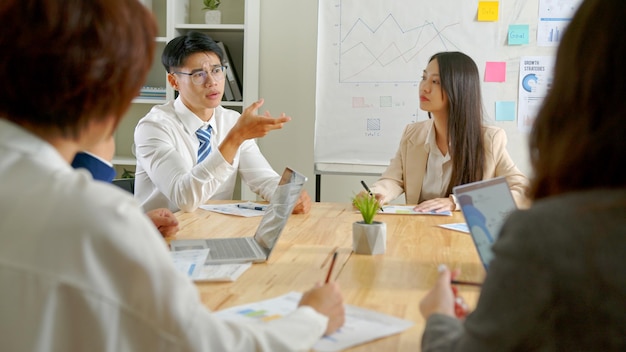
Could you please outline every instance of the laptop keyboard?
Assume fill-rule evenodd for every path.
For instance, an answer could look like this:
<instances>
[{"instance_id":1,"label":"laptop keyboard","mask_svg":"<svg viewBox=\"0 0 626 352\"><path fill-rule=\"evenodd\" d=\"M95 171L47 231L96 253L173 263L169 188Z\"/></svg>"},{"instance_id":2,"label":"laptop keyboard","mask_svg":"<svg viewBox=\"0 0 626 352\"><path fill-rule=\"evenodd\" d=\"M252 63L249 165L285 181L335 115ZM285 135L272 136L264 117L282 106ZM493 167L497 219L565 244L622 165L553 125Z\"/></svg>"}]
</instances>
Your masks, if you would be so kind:
<instances>
[{"instance_id":1,"label":"laptop keyboard","mask_svg":"<svg viewBox=\"0 0 626 352\"><path fill-rule=\"evenodd\" d=\"M217 239L209 241L209 257L213 259L245 258L253 258L257 256L256 252L251 247L249 239L245 238L231 238L227 239Z\"/></svg>"}]
</instances>

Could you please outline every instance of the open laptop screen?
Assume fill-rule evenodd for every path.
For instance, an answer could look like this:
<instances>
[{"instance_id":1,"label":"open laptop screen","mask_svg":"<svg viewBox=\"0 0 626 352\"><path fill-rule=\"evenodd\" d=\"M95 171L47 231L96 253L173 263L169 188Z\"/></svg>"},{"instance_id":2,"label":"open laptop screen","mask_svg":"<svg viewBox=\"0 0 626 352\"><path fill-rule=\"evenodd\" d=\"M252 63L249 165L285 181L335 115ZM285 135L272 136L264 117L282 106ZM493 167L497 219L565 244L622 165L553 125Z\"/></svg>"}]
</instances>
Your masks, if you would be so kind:
<instances>
[{"instance_id":1,"label":"open laptop screen","mask_svg":"<svg viewBox=\"0 0 626 352\"><path fill-rule=\"evenodd\" d=\"M489 263L493 257L491 246L497 238L501 228L509 214L513 211L517 209L505 177L500 177L491 179L454 187L453 191L460 205L473 240L484 267L487 268Z\"/></svg>"},{"instance_id":2,"label":"open laptop screen","mask_svg":"<svg viewBox=\"0 0 626 352\"><path fill-rule=\"evenodd\" d=\"M286 224L288 218L292 212L299 199L302 188L307 179L305 176L290 168L285 168L278 185L270 200L269 204L254 236L257 243L266 251L268 255Z\"/></svg>"}]
</instances>

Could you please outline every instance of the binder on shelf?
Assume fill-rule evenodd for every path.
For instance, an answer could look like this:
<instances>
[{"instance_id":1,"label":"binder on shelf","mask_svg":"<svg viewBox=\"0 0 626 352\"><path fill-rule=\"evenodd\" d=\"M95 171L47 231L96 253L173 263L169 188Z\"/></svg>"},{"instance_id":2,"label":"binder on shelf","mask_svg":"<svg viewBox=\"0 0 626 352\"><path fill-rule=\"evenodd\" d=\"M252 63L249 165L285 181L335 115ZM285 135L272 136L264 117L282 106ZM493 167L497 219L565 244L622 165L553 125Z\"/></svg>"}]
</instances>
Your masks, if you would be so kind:
<instances>
[{"instance_id":1,"label":"binder on shelf","mask_svg":"<svg viewBox=\"0 0 626 352\"><path fill-rule=\"evenodd\" d=\"M229 84L235 101L243 101L241 88L239 84L235 70L226 47L222 42L217 42L218 46L219 46L223 53L223 57L224 65L227 66L226 71L226 78L228 82L225 83Z\"/></svg>"},{"instance_id":2,"label":"binder on shelf","mask_svg":"<svg viewBox=\"0 0 626 352\"><path fill-rule=\"evenodd\" d=\"M140 93L138 97L138 98L149 99L162 100L166 99L166 88L164 87L160 87L144 86L140 89Z\"/></svg>"},{"instance_id":3,"label":"binder on shelf","mask_svg":"<svg viewBox=\"0 0 626 352\"><path fill-rule=\"evenodd\" d=\"M227 77L224 86L224 92L223 99L221 100L228 101L232 101L234 100L234 96L231 89L230 84L228 81Z\"/></svg>"}]
</instances>

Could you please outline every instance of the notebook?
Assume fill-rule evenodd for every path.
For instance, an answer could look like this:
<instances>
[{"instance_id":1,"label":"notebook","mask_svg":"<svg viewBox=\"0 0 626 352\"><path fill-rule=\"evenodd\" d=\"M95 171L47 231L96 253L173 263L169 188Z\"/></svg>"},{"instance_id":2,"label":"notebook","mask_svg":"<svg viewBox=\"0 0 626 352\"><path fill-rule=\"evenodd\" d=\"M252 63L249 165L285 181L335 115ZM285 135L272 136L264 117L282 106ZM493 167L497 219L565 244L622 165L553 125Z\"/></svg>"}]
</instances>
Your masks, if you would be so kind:
<instances>
[{"instance_id":1,"label":"notebook","mask_svg":"<svg viewBox=\"0 0 626 352\"><path fill-rule=\"evenodd\" d=\"M264 262L269 258L282 231L299 198L303 186L307 179L305 176L287 167L283 173L276 189L272 196L254 236L231 238L222 238L174 240L169 243L172 251L209 248L209 252L205 264L237 263L246 262Z\"/></svg>"},{"instance_id":2,"label":"notebook","mask_svg":"<svg viewBox=\"0 0 626 352\"><path fill-rule=\"evenodd\" d=\"M504 176L496 178L490 179L453 187L453 192L457 198L466 221L469 231L485 269L488 269L489 264L493 258L492 245L497 238L501 228L508 215L517 209L505 177Z\"/></svg>"}]
</instances>

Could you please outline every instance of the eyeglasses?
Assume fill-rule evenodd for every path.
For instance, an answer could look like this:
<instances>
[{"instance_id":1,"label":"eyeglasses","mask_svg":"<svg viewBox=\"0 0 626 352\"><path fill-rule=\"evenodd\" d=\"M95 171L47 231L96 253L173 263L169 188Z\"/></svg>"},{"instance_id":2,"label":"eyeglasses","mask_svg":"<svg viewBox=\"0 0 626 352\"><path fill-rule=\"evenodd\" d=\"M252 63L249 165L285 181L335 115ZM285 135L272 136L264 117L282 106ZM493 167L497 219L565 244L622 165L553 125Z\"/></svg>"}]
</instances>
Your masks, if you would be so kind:
<instances>
[{"instance_id":1,"label":"eyeglasses","mask_svg":"<svg viewBox=\"0 0 626 352\"><path fill-rule=\"evenodd\" d=\"M172 72L172 74L181 74L189 76L193 84L198 85L202 85L206 84L210 72L210 74L214 81L218 82L223 80L225 77L224 72L227 66L215 66L208 72L203 70L191 73L181 72Z\"/></svg>"}]
</instances>

